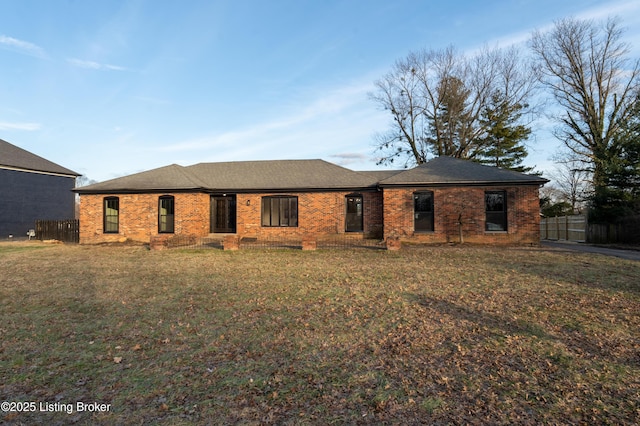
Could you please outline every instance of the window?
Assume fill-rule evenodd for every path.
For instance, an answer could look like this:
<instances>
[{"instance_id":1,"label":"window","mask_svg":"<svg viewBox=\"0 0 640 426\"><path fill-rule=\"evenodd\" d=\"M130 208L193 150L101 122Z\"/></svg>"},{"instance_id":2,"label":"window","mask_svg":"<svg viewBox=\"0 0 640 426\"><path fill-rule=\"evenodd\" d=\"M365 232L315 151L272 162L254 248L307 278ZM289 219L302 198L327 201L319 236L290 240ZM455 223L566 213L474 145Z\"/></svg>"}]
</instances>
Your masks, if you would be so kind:
<instances>
[{"instance_id":1,"label":"window","mask_svg":"<svg viewBox=\"0 0 640 426\"><path fill-rule=\"evenodd\" d=\"M507 231L507 216L506 193L503 191L487 191L485 194L485 202L486 220L485 231Z\"/></svg>"},{"instance_id":2,"label":"window","mask_svg":"<svg viewBox=\"0 0 640 426\"><path fill-rule=\"evenodd\" d=\"M298 201L297 197L272 196L262 197L262 226L267 227L298 227Z\"/></svg>"},{"instance_id":3,"label":"window","mask_svg":"<svg viewBox=\"0 0 640 426\"><path fill-rule=\"evenodd\" d=\"M103 227L104 233L119 233L119 198L115 197L109 197L104 199L104 208Z\"/></svg>"},{"instance_id":4,"label":"window","mask_svg":"<svg viewBox=\"0 0 640 426\"><path fill-rule=\"evenodd\" d=\"M346 215L345 220L346 224L345 228L346 232L363 232L363 197L360 195L350 195L346 197Z\"/></svg>"},{"instance_id":5,"label":"window","mask_svg":"<svg viewBox=\"0 0 640 426\"><path fill-rule=\"evenodd\" d=\"M174 196L161 196L159 199L159 206L158 229L159 233L174 233Z\"/></svg>"},{"instance_id":6,"label":"window","mask_svg":"<svg viewBox=\"0 0 640 426\"><path fill-rule=\"evenodd\" d=\"M433 193L429 191L427 192L418 192L414 193L414 230L417 232L434 232L434 216Z\"/></svg>"}]
</instances>

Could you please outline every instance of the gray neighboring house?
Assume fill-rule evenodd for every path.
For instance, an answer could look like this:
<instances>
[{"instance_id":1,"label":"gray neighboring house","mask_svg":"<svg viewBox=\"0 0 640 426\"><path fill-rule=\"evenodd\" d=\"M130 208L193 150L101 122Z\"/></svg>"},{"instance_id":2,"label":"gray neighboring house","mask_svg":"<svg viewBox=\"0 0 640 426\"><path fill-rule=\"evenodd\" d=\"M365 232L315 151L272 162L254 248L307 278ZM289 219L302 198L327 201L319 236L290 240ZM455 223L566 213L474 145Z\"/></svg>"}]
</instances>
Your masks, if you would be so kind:
<instances>
[{"instance_id":1,"label":"gray neighboring house","mask_svg":"<svg viewBox=\"0 0 640 426\"><path fill-rule=\"evenodd\" d=\"M75 187L76 179L80 174L68 169L0 139L0 239L6 239L11 235L18 237L25 237L29 229L34 228L36 220L60 220L73 219L75 215L75 195L71 190Z\"/></svg>"}]
</instances>

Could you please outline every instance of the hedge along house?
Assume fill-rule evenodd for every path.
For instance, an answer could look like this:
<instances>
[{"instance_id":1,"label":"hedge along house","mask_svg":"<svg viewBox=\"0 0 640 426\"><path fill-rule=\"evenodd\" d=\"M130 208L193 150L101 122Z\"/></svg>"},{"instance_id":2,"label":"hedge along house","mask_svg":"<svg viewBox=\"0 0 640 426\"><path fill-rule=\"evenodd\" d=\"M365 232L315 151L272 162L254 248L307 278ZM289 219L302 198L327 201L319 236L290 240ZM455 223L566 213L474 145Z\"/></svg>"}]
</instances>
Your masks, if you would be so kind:
<instances>
[{"instance_id":1,"label":"hedge along house","mask_svg":"<svg viewBox=\"0 0 640 426\"><path fill-rule=\"evenodd\" d=\"M0 238L6 238L10 235L24 237L30 229L34 229L36 220L66 220L75 218L75 196L72 191L76 184L76 177L81 175L75 172L0 139L0 194L1 198L0 207Z\"/></svg>"},{"instance_id":2,"label":"hedge along house","mask_svg":"<svg viewBox=\"0 0 640 426\"><path fill-rule=\"evenodd\" d=\"M80 243L95 243L131 240L145 242L164 236L178 235L203 237L215 234L262 239L316 237L346 235L358 238L398 238L403 241L436 243L464 241L480 243L539 243L539 212L538 189L546 180L542 178L480 165L447 157L439 157L413 169L397 171L356 172L322 160L293 160L202 163L185 167L176 164L75 189L80 195Z\"/></svg>"}]
</instances>

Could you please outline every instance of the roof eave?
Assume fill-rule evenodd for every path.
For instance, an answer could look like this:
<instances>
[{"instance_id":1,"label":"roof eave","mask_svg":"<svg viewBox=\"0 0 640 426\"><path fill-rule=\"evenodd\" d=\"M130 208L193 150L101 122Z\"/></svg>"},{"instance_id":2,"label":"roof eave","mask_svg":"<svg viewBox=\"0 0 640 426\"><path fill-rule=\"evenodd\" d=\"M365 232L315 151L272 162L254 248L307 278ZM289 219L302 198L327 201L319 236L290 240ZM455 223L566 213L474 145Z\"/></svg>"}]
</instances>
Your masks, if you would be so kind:
<instances>
[{"instance_id":1,"label":"roof eave","mask_svg":"<svg viewBox=\"0 0 640 426\"><path fill-rule=\"evenodd\" d=\"M83 194L92 194L96 195L101 194L109 195L116 194L133 194L156 193L182 193L205 192L207 191L202 188L174 188L170 189L166 188L149 188L145 189L133 188L123 188L101 189L85 189L82 187L72 188L72 192L82 195Z\"/></svg>"},{"instance_id":2,"label":"roof eave","mask_svg":"<svg viewBox=\"0 0 640 426\"><path fill-rule=\"evenodd\" d=\"M234 193L238 194L259 193L284 193L307 192L347 192L370 191L377 191L377 185L371 185L369 186L359 186L337 187L293 187L271 188L245 188L237 189L239 188L217 189L208 189L207 192L212 193Z\"/></svg>"},{"instance_id":3,"label":"roof eave","mask_svg":"<svg viewBox=\"0 0 640 426\"><path fill-rule=\"evenodd\" d=\"M66 177L72 177L74 178L82 175L69 169L68 172L44 170L29 168L8 165L4 165L0 164L0 169L1 169L31 173L50 175Z\"/></svg>"},{"instance_id":4,"label":"roof eave","mask_svg":"<svg viewBox=\"0 0 640 426\"><path fill-rule=\"evenodd\" d=\"M382 182L378 185L382 188L389 187L435 187L458 186L507 186L530 185L543 185L550 181L549 180L543 179L537 179L535 180L526 180L504 181L462 181L444 182L440 181L430 182L398 182L388 183Z\"/></svg>"},{"instance_id":5,"label":"roof eave","mask_svg":"<svg viewBox=\"0 0 640 426\"><path fill-rule=\"evenodd\" d=\"M294 187L272 188L170 188L152 188L148 189L130 188L90 189L85 189L82 187L72 189L72 191L81 195L86 194L98 195L127 194L158 193L192 193L197 192L213 194L222 193L242 194L255 193L284 193L307 192L346 192L369 191L376 191L379 187L376 185L368 186L327 187Z\"/></svg>"}]
</instances>

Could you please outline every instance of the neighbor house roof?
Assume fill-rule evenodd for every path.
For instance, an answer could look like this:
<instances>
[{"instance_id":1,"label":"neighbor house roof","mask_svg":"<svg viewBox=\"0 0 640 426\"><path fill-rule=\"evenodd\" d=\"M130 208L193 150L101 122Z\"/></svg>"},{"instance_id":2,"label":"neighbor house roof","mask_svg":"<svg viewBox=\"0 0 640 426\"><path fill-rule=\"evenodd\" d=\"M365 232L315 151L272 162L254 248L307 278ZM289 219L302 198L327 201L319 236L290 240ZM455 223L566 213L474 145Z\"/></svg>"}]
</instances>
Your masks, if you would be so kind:
<instances>
[{"instance_id":1,"label":"neighbor house roof","mask_svg":"<svg viewBox=\"0 0 640 426\"><path fill-rule=\"evenodd\" d=\"M449 185L454 184L475 185L498 184L543 184L549 181L541 177L484 165L470 161L451 157L441 156L433 159L414 168L398 173L379 182L380 187L390 186L437 185L445 184Z\"/></svg>"},{"instance_id":2,"label":"neighbor house roof","mask_svg":"<svg viewBox=\"0 0 640 426\"><path fill-rule=\"evenodd\" d=\"M173 164L168 166L74 189L80 193L103 193L184 190L202 190L218 192L287 191L302 189L309 190L348 190L352 189L375 188L378 180L375 176L362 172L356 172L322 160L276 160L272 161L251 161L208 163L201 163L185 167Z\"/></svg>"},{"instance_id":3,"label":"neighbor house roof","mask_svg":"<svg viewBox=\"0 0 640 426\"><path fill-rule=\"evenodd\" d=\"M0 168L12 169L16 170L34 172L72 176L80 176L80 174L43 158L3 140L0 138Z\"/></svg>"}]
</instances>

